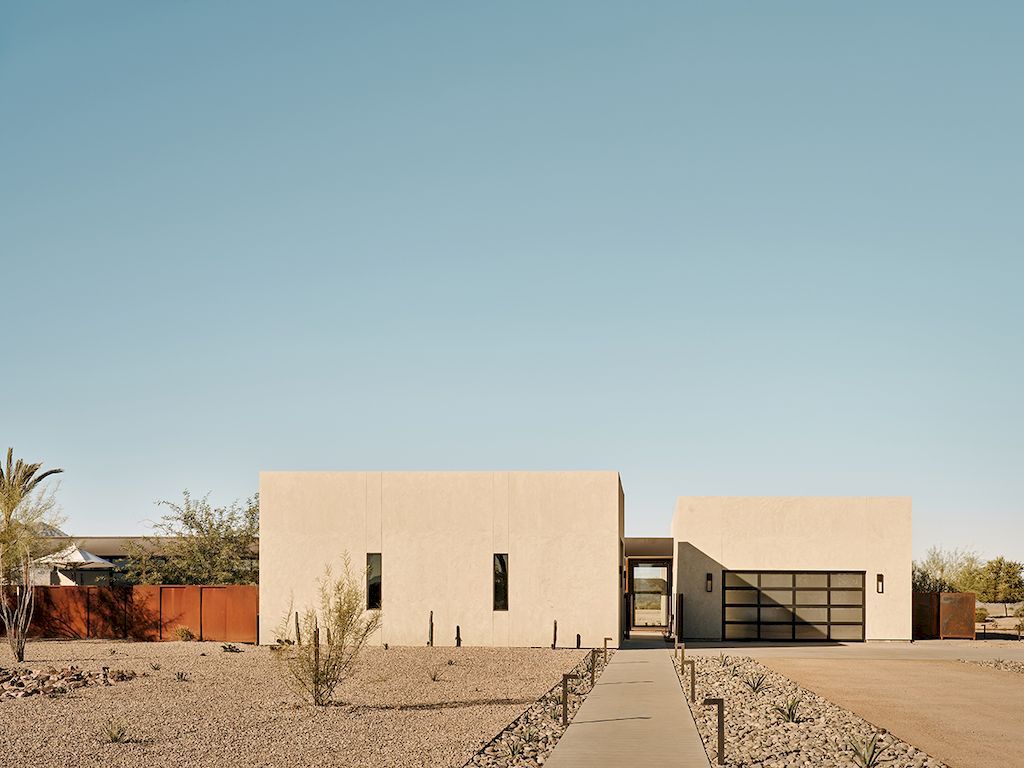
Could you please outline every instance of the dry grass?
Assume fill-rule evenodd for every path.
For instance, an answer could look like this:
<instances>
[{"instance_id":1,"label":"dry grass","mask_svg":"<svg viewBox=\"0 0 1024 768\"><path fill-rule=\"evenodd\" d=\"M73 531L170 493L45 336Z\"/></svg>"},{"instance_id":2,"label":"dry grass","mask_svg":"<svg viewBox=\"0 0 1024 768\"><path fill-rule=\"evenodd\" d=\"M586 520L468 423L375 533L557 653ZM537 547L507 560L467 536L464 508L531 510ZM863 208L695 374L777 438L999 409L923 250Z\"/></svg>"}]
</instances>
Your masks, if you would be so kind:
<instances>
[{"instance_id":1,"label":"dry grass","mask_svg":"<svg viewBox=\"0 0 1024 768\"><path fill-rule=\"evenodd\" d=\"M147 768L158 765L240 768L277 765L370 766L459 766L554 683L581 658L584 652L541 649L415 648L367 649L354 676L336 691L343 705L319 708L304 704L280 684L278 668L268 649L242 645L243 653L223 653L217 643L117 643L112 657L110 641L31 642L25 665L36 668L73 662L87 669L116 665L146 675L110 688L83 689L60 699L33 698L0 703L0 764L74 765L80 768L119 766ZM130 723L133 743L104 743L95 737L110 722ZM178 671L186 673L187 682L175 682ZM442 668L434 681L431 671Z\"/></svg>"}]
</instances>

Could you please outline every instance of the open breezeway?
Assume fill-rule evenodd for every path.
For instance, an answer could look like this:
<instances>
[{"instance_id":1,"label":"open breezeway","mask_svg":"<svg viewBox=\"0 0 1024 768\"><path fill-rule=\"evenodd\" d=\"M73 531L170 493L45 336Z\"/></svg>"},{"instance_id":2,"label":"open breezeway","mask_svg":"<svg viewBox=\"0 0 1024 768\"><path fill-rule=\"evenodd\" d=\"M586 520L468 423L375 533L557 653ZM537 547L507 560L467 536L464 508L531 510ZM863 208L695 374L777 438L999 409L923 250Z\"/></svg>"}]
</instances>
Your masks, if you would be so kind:
<instances>
[{"instance_id":1,"label":"open breezeway","mask_svg":"<svg viewBox=\"0 0 1024 768\"><path fill-rule=\"evenodd\" d=\"M1020 751L1019 738L1024 722L1024 674L959 662L960 658L979 661L996 658L1024 660L1024 642L981 643L966 641L932 641L915 643L818 646L766 646L742 644L721 644L695 651L699 653L749 655L792 680L957 768L986 768L995 765L1011 768L1024 768L1024 752Z\"/></svg>"}]
</instances>

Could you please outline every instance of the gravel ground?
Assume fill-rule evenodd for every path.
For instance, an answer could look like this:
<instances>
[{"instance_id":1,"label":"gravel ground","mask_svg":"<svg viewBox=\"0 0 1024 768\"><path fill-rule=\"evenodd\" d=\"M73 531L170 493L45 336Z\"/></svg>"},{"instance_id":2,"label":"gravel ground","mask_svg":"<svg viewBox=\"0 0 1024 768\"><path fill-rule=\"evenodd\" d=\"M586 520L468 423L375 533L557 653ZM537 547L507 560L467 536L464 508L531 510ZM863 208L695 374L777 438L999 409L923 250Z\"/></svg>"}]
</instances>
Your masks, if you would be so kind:
<instances>
[{"instance_id":1,"label":"gravel ground","mask_svg":"<svg viewBox=\"0 0 1024 768\"><path fill-rule=\"evenodd\" d=\"M789 768L808 766L858 766L850 741L863 745L878 731L878 746L883 749L881 765L891 768L947 768L945 764L874 726L853 713L835 705L748 657L709 657L690 655L696 662L696 704L690 706L710 759L715 764L717 745L717 716L715 707L700 706L704 696L725 698L726 764L735 768ZM795 698L799 699L797 722L787 722L774 707L784 707ZM685 693L689 691L689 669L681 670L678 659L676 665ZM762 674L764 688L755 694L746 681L755 682Z\"/></svg>"},{"instance_id":2,"label":"gravel ground","mask_svg":"<svg viewBox=\"0 0 1024 768\"><path fill-rule=\"evenodd\" d=\"M460 766L573 668L586 652L573 650L464 648L375 648L365 651L355 676L340 687L335 696L343 705L323 708L308 706L281 684L276 660L268 649L242 645L243 653L223 653L217 643L126 643L105 641L31 642L24 667L43 668L72 665L95 671L104 666L136 671L140 677L109 687L86 687L56 698L38 696L0 701L0 765L74 765L78 768L119 766L151 768L160 765L244 768L308 765L360 768L402 766ZM124 725L131 743L102 743L105 724L112 721Z\"/></svg>"},{"instance_id":3,"label":"gravel ground","mask_svg":"<svg viewBox=\"0 0 1024 768\"><path fill-rule=\"evenodd\" d=\"M980 660L974 660L960 659L959 662L973 665L1015 672L1024 674L1024 661L1006 660L1002 659Z\"/></svg>"},{"instance_id":4,"label":"gravel ground","mask_svg":"<svg viewBox=\"0 0 1024 768\"><path fill-rule=\"evenodd\" d=\"M567 728L562 726L563 702L562 685L559 681L520 716L467 762L466 768L537 768L542 766ZM591 672L591 660L589 654L571 671L579 677L569 682L567 717L570 722L593 687L590 682ZM595 684L606 667L603 654L597 654L593 671ZM609 661L615 651L609 651Z\"/></svg>"}]
</instances>

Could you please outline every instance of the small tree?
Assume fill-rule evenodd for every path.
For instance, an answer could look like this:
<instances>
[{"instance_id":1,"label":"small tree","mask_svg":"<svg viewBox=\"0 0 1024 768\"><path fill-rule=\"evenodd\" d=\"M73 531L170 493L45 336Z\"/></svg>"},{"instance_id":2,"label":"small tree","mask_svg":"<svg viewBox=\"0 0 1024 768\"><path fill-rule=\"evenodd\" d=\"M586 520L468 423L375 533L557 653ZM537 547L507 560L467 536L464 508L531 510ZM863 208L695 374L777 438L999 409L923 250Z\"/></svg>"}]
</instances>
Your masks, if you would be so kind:
<instances>
[{"instance_id":1,"label":"small tree","mask_svg":"<svg viewBox=\"0 0 1024 768\"><path fill-rule=\"evenodd\" d=\"M55 495L52 490L48 492L40 485L47 477L63 472L62 468L40 472L42 463L27 464L21 459L14 461L12 448L8 448L5 467L0 467L0 620L3 624L11 651L18 663L24 662L26 643L34 609L34 587L31 577L32 562L53 551L53 544L47 541L47 535L57 525Z\"/></svg>"},{"instance_id":2,"label":"small tree","mask_svg":"<svg viewBox=\"0 0 1024 768\"><path fill-rule=\"evenodd\" d=\"M927 552L924 558L913 562L912 586L914 592L949 592L974 591L975 581L980 568L980 562L976 553L970 550L955 549L947 551L933 546Z\"/></svg>"},{"instance_id":3,"label":"small tree","mask_svg":"<svg viewBox=\"0 0 1024 768\"><path fill-rule=\"evenodd\" d=\"M1024 599L1024 564L1008 560L1003 557L998 557L988 561L980 571L978 578L978 595L982 601L990 603L1001 603L1004 607L1004 616L1009 616L1008 605Z\"/></svg>"},{"instance_id":4,"label":"small tree","mask_svg":"<svg viewBox=\"0 0 1024 768\"><path fill-rule=\"evenodd\" d=\"M318 580L319 607L308 607L299 613L299 634L292 634L292 605L278 630L277 655L287 684L300 696L310 699L315 706L324 706L331 703L334 691L349 673L368 638L381 626L381 611L367 611L361 582L352 576L348 554L343 557L343 572L335 579L329 566L325 567L323 577Z\"/></svg>"},{"instance_id":5,"label":"small tree","mask_svg":"<svg viewBox=\"0 0 1024 768\"><path fill-rule=\"evenodd\" d=\"M208 495L196 500L186 489L181 504L163 500L156 503L170 511L152 526L159 536L146 538L142 544L131 543L126 547L129 557L127 577L132 583L151 584L258 584L258 567L253 555L258 540L259 524L258 494L243 503L236 501L226 507L211 506Z\"/></svg>"}]
</instances>

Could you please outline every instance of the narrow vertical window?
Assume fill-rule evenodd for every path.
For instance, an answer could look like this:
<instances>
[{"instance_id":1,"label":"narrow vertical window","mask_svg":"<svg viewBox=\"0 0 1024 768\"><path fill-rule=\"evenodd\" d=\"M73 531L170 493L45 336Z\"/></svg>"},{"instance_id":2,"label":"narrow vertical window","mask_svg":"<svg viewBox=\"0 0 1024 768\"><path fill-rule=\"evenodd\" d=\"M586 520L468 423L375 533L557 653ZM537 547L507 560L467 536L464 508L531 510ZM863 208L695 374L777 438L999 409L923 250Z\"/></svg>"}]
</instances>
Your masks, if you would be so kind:
<instances>
[{"instance_id":1,"label":"narrow vertical window","mask_svg":"<svg viewBox=\"0 0 1024 768\"><path fill-rule=\"evenodd\" d=\"M367 609L372 610L380 610L382 605L382 562L380 553L371 553L367 555Z\"/></svg>"},{"instance_id":2,"label":"narrow vertical window","mask_svg":"<svg viewBox=\"0 0 1024 768\"><path fill-rule=\"evenodd\" d=\"M508 611L508 553L504 554L494 554L493 567L494 571L493 580L493 611Z\"/></svg>"}]
</instances>

